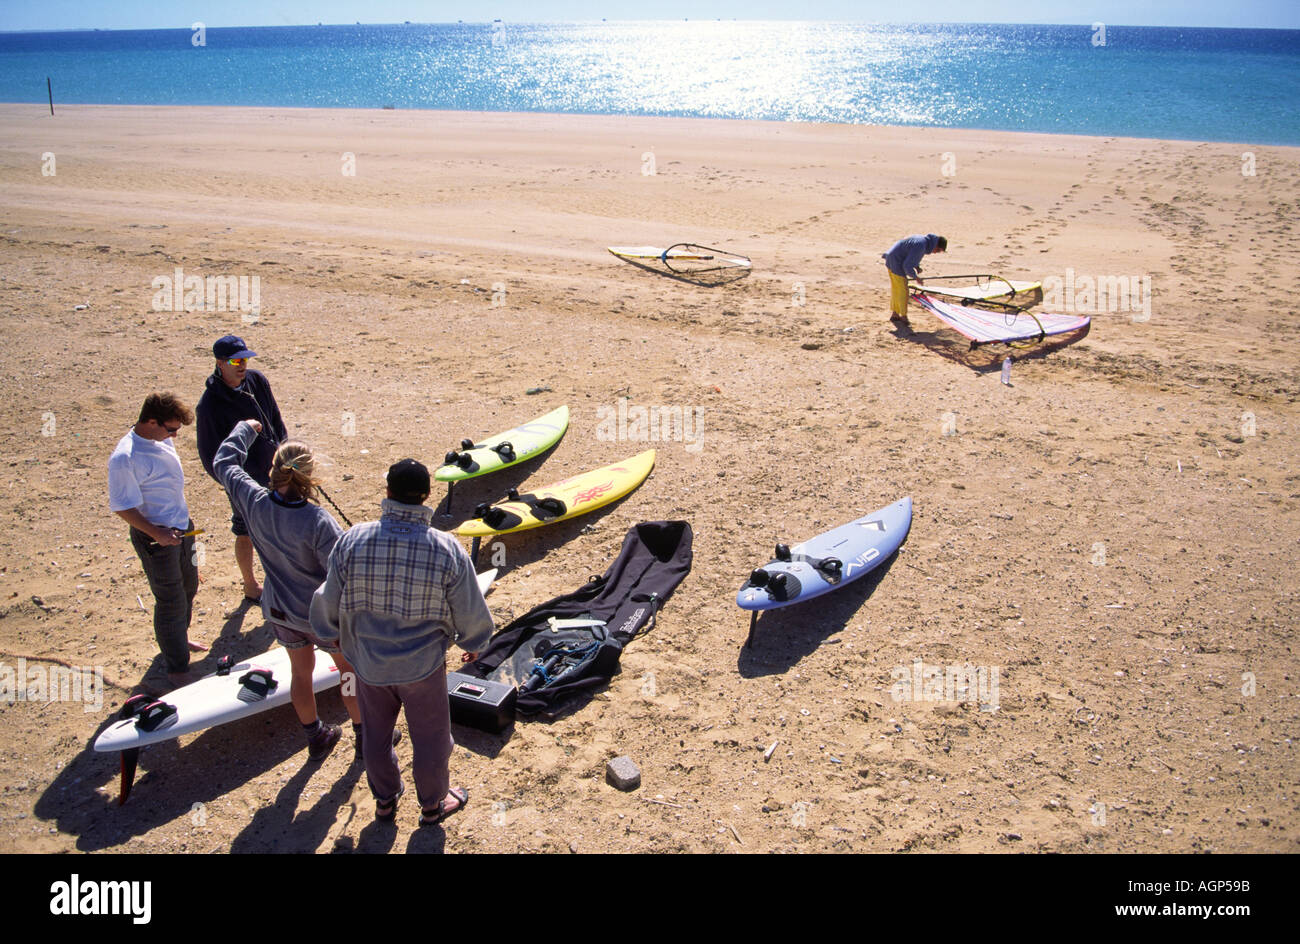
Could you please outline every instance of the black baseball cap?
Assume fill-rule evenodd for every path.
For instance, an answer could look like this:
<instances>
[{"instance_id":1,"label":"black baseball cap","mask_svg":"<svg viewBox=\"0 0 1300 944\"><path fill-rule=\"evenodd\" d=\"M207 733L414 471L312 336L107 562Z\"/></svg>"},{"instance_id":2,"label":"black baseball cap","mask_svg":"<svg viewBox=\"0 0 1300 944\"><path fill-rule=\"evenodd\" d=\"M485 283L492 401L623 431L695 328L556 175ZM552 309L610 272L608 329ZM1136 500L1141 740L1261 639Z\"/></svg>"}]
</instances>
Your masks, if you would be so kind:
<instances>
[{"instance_id":1,"label":"black baseball cap","mask_svg":"<svg viewBox=\"0 0 1300 944\"><path fill-rule=\"evenodd\" d=\"M408 458L400 460L389 467L386 478L387 484L394 500L407 504L419 505L429 496L431 485L430 475L426 466L414 459Z\"/></svg>"}]
</instances>

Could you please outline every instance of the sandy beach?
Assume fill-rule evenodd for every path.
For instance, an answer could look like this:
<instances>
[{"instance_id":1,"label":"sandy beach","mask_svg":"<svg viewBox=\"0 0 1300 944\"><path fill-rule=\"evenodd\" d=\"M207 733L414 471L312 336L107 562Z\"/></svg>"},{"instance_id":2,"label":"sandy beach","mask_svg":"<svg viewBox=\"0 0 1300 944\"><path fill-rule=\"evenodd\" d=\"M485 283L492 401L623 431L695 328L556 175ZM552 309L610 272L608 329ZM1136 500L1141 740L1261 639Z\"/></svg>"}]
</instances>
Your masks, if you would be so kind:
<instances>
[{"instance_id":1,"label":"sandy beach","mask_svg":"<svg viewBox=\"0 0 1300 944\"><path fill-rule=\"evenodd\" d=\"M1300 335L1295 257L1300 149L1197 142L767 122L439 112L68 106L0 105L0 307L5 341L0 504L0 666L102 668L102 701L0 699L0 851L249 852L789 852L1289 852L1300 844L1297 671ZM130 802L117 807L118 760L89 746L157 660L148 584L106 493L106 459L152 389L198 401L218 337L233 332L249 341L294 434L332 457L326 488L353 522L376 519L387 464L409 454L435 466L462 438L492 435L564 403L573 411L567 437L525 480L541 486L648 448L597 433L599 414L620 402L693 411L694 441L659 441L656 470L636 493L593 516L503 539L504 568L488 601L499 624L605 570L633 523L682 517L694 527L694 569L606 689L554 721L522 721L505 737L458 728L451 782L469 788L470 807L440 830L417 830L415 803L399 808L396 829L381 829L348 733L325 763L313 766L288 708L145 749ZM927 259L926 274L996 272L1015 279L1149 279L1148 311L1096 311L1087 337L1014 352L1010 386L999 383L1003 349L979 349L915 308L909 337L891 329L882 253L901 235L944 233L950 252ZM858 585L761 619L753 648L734 594L777 541L796 542L906 496L915 502L911 535L895 560ZM192 426L178 437L192 518L207 531L191 638L211 646L196 670L273 645L260 611L243 609L225 496L199 465ZM754 259L751 276L716 288L682 283L619 262L604 247L684 242L734 249ZM186 275L257 278L260 311L159 304L155 279ZM917 664L997 672L997 703L895 696ZM643 786L624 794L604 783L605 762L620 754L640 765ZM497 497L518 478L466 487L457 510ZM334 691L319 699L326 720L346 718ZM410 746L398 747L409 786Z\"/></svg>"}]
</instances>

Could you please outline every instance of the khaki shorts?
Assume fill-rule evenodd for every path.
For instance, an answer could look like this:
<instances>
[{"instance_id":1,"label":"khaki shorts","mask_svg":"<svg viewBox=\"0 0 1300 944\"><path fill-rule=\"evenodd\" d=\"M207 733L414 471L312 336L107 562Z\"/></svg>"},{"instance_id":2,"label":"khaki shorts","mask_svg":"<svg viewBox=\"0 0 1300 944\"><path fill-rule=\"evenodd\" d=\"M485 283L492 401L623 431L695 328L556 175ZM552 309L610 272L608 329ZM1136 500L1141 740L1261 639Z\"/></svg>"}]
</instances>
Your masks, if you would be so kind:
<instances>
[{"instance_id":1,"label":"khaki shorts","mask_svg":"<svg viewBox=\"0 0 1300 944\"><path fill-rule=\"evenodd\" d=\"M275 636L285 649L291 650L308 646L314 646L328 653L332 654L340 652L339 647L325 644L312 634L289 627L272 621L271 626Z\"/></svg>"}]
</instances>

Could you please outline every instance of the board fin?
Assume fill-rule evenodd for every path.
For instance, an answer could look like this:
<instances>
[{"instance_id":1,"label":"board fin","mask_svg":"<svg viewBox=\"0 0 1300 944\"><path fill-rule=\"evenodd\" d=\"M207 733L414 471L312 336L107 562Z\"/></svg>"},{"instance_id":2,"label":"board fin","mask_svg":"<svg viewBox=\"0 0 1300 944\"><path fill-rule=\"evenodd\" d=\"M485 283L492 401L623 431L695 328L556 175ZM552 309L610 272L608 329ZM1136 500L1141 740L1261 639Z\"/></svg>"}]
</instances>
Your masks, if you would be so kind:
<instances>
[{"instance_id":1,"label":"board fin","mask_svg":"<svg viewBox=\"0 0 1300 944\"><path fill-rule=\"evenodd\" d=\"M120 753L120 780L118 806L124 805L131 792L134 777L137 767L140 748L130 748Z\"/></svg>"}]
</instances>

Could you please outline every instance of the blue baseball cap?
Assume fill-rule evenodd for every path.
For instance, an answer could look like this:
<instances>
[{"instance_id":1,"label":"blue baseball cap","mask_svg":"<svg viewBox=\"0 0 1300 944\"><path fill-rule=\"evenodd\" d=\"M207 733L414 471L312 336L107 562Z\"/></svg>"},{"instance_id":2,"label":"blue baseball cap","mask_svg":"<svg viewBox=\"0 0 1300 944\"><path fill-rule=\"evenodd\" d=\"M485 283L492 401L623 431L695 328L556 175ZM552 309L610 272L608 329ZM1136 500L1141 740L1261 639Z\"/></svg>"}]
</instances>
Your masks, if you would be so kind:
<instances>
[{"instance_id":1,"label":"blue baseball cap","mask_svg":"<svg viewBox=\"0 0 1300 944\"><path fill-rule=\"evenodd\" d=\"M243 339L232 335L227 335L216 341L213 346L214 357L221 360L256 357L256 353L248 349Z\"/></svg>"}]
</instances>

